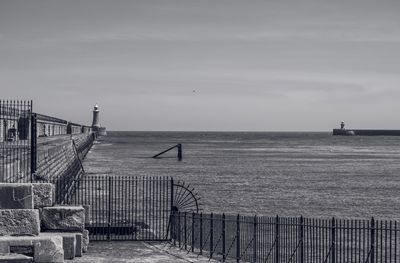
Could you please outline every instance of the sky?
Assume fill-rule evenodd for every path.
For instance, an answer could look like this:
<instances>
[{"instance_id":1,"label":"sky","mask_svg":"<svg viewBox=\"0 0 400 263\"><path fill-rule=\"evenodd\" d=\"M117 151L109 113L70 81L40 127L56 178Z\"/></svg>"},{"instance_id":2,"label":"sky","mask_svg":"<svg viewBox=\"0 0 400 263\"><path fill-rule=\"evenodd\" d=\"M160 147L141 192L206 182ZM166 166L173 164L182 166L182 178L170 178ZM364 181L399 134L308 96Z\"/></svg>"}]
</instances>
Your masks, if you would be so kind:
<instances>
[{"instance_id":1,"label":"sky","mask_svg":"<svg viewBox=\"0 0 400 263\"><path fill-rule=\"evenodd\" d=\"M100 122L110 130L247 131L329 131L345 120L348 128L385 128L400 129L400 0L375 0L161 0L126 1L76 0L66 1L56 0L0 0L0 99L33 99L34 111L84 124L91 124L92 106L98 102L100 109Z\"/></svg>"}]
</instances>

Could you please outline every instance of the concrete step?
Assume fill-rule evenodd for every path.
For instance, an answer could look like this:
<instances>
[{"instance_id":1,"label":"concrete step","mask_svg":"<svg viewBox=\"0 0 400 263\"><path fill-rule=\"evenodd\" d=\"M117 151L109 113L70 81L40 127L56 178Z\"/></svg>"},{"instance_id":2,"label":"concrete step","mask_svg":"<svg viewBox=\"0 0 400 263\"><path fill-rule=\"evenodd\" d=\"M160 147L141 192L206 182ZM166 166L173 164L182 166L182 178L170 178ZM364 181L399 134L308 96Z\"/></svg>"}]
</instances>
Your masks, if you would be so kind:
<instances>
[{"instance_id":1,"label":"concrete step","mask_svg":"<svg viewBox=\"0 0 400 263\"><path fill-rule=\"evenodd\" d=\"M8 254L12 251L28 251L29 254L33 253L34 262L39 263L60 263L64 262L63 238L60 236L0 236L0 253L4 254Z\"/></svg>"},{"instance_id":2,"label":"concrete step","mask_svg":"<svg viewBox=\"0 0 400 263\"><path fill-rule=\"evenodd\" d=\"M33 257L26 256L24 255L11 253L3 254L0 253L0 262L9 263L32 263L33 261Z\"/></svg>"},{"instance_id":3,"label":"concrete step","mask_svg":"<svg viewBox=\"0 0 400 263\"><path fill-rule=\"evenodd\" d=\"M43 232L39 235L44 236L61 236L63 239L64 259L72 259L75 257L81 257L82 255L83 241L83 237L82 233L75 232L69 233L71 232Z\"/></svg>"}]
</instances>

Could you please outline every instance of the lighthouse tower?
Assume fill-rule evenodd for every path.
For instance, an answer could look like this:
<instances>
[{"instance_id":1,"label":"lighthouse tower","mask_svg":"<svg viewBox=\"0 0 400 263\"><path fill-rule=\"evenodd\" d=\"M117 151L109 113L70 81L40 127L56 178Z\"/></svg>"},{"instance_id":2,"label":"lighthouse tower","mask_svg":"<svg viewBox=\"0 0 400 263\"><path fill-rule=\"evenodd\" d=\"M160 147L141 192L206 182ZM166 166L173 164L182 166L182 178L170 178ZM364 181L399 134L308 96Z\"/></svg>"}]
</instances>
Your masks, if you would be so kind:
<instances>
[{"instance_id":1,"label":"lighthouse tower","mask_svg":"<svg viewBox=\"0 0 400 263\"><path fill-rule=\"evenodd\" d=\"M93 114L92 131L97 133L97 135L102 136L103 136L107 135L106 128L100 126L99 117L99 108L97 104L94 107Z\"/></svg>"},{"instance_id":2,"label":"lighthouse tower","mask_svg":"<svg viewBox=\"0 0 400 263\"><path fill-rule=\"evenodd\" d=\"M94 107L93 113L93 117L92 128L96 129L100 128L99 119L99 111L97 103Z\"/></svg>"}]
</instances>

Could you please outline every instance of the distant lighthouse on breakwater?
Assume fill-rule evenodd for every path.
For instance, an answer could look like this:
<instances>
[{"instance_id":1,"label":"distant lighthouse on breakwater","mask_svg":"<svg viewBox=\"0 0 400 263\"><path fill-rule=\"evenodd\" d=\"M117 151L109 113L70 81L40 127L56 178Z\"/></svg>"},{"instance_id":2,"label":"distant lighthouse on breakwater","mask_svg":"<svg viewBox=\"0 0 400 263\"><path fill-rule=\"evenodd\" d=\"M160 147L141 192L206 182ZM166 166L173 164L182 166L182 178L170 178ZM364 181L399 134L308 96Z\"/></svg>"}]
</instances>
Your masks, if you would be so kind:
<instances>
[{"instance_id":1,"label":"distant lighthouse on breakwater","mask_svg":"<svg viewBox=\"0 0 400 263\"><path fill-rule=\"evenodd\" d=\"M101 127L100 125L99 116L99 108L97 104L94 106L93 115L92 130L98 134L99 136L103 136L107 135L105 127Z\"/></svg>"}]
</instances>

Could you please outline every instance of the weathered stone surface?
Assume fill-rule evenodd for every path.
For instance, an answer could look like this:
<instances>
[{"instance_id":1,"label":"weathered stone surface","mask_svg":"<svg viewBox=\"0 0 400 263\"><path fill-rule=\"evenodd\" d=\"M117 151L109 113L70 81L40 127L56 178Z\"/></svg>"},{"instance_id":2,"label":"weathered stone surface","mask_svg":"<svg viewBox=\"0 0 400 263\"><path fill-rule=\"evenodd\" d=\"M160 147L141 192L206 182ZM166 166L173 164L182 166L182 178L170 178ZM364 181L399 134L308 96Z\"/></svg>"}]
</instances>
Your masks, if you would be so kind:
<instances>
[{"instance_id":1,"label":"weathered stone surface","mask_svg":"<svg viewBox=\"0 0 400 263\"><path fill-rule=\"evenodd\" d=\"M89 232L88 230L84 230L82 234L82 250L85 254L87 252L89 244Z\"/></svg>"},{"instance_id":2,"label":"weathered stone surface","mask_svg":"<svg viewBox=\"0 0 400 263\"><path fill-rule=\"evenodd\" d=\"M7 253L10 251L10 247L33 247L34 255L33 254L34 262L41 263L59 263L64 262L64 254L62 244L62 237L58 236L51 236L53 237L45 236L0 236L0 253Z\"/></svg>"},{"instance_id":3,"label":"weathered stone surface","mask_svg":"<svg viewBox=\"0 0 400 263\"><path fill-rule=\"evenodd\" d=\"M29 263L33 262L33 259L34 258L19 254L0 254L0 262L11 263Z\"/></svg>"},{"instance_id":4,"label":"weathered stone surface","mask_svg":"<svg viewBox=\"0 0 400 263\"><path fill-rule=\"evenodd\" d=\"M49 183L34 183L32 184L33 188L34 202L34 207L36 208L40 208L48 206L53 206L55 202L55 187L53 184Z\"/></svg>"},{"instance_id":5,"label":"weathered stone surface","mask_svg":"<svg viewBox=\"0 0 400 263\"><path fill-rule=\"evenodd\" d=\"M40 227L39 214L38 210L30 209L15 209L17 210L9 209L4 210L0 210L0 235L38 235L40 231Z\"/></svg>"},{"instance_id":6,"label":"weathered stone surface","mask_svg":"<svg viewBox=\"0 0 400 263\"><path fill-rule=\"evenodd\" d=\"M90 205L82 205L85 210L85 226L90 226L91 224L90 211L90 207L91 209Z\"/></svg>"},{"instance_id":7,"label":"weathered stone surface","mask_svg":"<svg viewBox=\"0 0 400 263\"><path fill-rule=\"evenodd\" d=\"M34 209L33 196L32 185L25 183L0 183L0 209Z\"/></svg>"},{"instance_id":8,"label":"weathered stone surface","mask_svg":"<svg viewBox=\"0 0 400 263\"><path fill-rule=\"evenodd\" d=\"M76 237L75 233L65 232L43 232L42 231L41 236L61 236L63 241L64 259L72 259L75 257L76 251Z\"/></svg>"},{"instance_id":9,"label":"weathered stone surface","mask_svg":"<svg viewBox=\"0 0 400 263\"><path fill-rule=\"evenodd\" d=\"M85 222L85 214L83 206L74 206L76 207L68 206L55 206L53 207L47 207L43 208L41 215L42 224L45 229L53 231L67 231L72 232L77 231L81 232L84 230Z\"/></svg>"},{"instance_id":10,"label":"weathered stone surface","mask_svg":"<svg viewBox=\"0 0 400 263\"><path fill-rule=\"evenodd\" d=\"M76 249L75 249L76 251L75 256L77 257L81 257L83 253L83 234L81 233L75 233L76 237Z\"/></svg>"},{"instance_id":11,"label":"weathered stone surface","mask_svg":"<svg viewBox=\"0 0 400 263\"><path fill-rule=\"evenodd\" d=\"M62 237L58 236L54 236L52 237L47 237L47 239L43 238L40 242L35 242L34 245L34 262L37 263L63 263L64 261L64 257L63 244Z\"/></svg>"}]
</instances>

